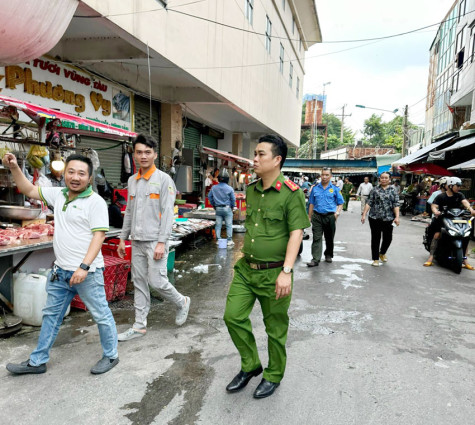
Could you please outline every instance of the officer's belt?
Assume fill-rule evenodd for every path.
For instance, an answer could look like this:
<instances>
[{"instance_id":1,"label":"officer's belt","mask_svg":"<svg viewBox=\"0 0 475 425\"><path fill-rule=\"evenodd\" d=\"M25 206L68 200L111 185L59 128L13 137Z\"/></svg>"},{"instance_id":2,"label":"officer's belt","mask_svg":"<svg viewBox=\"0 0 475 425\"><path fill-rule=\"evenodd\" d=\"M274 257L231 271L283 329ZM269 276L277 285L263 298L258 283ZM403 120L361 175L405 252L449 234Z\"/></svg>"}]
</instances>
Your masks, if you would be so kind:
<instances>
[{"instance_id":1,"label":"officer's belt","mask_svg":"<svg viewBox=\"0 0 475 425\"><path fill-rule=\"evenodd\" d=\"M284 265L284 261L277 262L257 263L253 263L246 259L246 261L249 265L251 269L256 270L260 270L278 268L283 266Z\"/></svg>"}]
</instances>

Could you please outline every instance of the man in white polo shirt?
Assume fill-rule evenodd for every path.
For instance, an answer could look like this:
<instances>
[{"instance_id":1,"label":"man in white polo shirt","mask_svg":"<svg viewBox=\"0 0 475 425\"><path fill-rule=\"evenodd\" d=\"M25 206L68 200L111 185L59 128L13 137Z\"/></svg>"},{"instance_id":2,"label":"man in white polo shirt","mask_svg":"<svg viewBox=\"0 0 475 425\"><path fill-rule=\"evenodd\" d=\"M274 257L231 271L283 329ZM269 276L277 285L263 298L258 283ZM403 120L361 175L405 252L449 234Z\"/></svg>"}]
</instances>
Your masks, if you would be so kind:
<instances>
[{"instance_id":1,"label":"man in white polo shirt","mask_svg":"<svg viewBox=\"0 0 475 425\"><path fill-rule=\"evenodd\" d=\"M46 372L46 364L49 359L49 352L55 340L67 309L75 295L79 294L98 326L103 353L102 357L90 371L94 374L105 373L114 367L119 361L117 349L117 332L115 322L105 296L103 273L104 264L101 249L105 236L105 232L109 230L107 205L99 195L92 191L91 183L93 168L90 158L79 155L71 155L66 159L65 176L66 188L54 187L39 187L32 185L20 170L15 155L8 153L3 157L3 164L10 169L19 190L29 198L40 199L48 205L54 207L55 215L55 228L53 246L56 259L47 287L48 298L43 313L43 320L37 347L26 361L19 364L7 364L6 369L15 374L37 374Z\"/></svg>"}]
</instances>

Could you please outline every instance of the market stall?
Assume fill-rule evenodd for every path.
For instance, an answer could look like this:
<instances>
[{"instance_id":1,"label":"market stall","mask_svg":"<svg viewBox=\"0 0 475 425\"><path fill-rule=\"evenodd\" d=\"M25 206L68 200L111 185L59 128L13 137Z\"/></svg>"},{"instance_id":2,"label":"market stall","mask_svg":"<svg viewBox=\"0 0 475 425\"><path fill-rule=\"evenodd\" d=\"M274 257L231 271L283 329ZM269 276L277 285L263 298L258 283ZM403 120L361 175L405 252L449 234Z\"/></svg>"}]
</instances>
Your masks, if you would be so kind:
<instances>
[{"instance_id":1,"label":"market stall","mask_svg":"<svg viewBox=\"0 0 475 425\"><path fill-rule=\"evenodd\" d=\"M223 151L202 146L200 151L202 163L206 169L207 158L212 157L218 159L220 162L219 166L212 170L207 170L206 175L211 174L211 171L218 171L217 175L225 169L229 179L229 185L234 189L236 201L236 209L233 215L233 222L240 223L245 220L246 209L245 192L245 187L251 182L251 175L250 170L253 165L252 160L245 158ZM215 220L215 211L209 203L207 197L210 188L204 182L202 198L205 198L205 208L197 209L192 209L183 213L183 217L187 218Z\"/></svg>"},{"instance_id":2,"label":"market stall","mask_svg":"<svg viewBox=\"0 0 475 425\"><path fill-rule=\"evenodd\" d=\"M16 155L23 172L34 184L45 185L54 185L53 177L47 178L47 170L64 170L64 159L72 153L80 153L91 158L93 162L98 160L92 148L81 146L81 135L99 134L102 138L107 138L121 142L129 142L136 134L132 132L105 124L5 96L0 96L0 157L9 151ZM0 292L7 301L7 307L12 301L12 272L22 265L22 271L35 272L40 268L49 268L54 260L53 248L54 216L42 203L32 203L19 193L8 169L0 166L0 277ZM110 238L120 234L120 229L111 228L105 238Z\"/></svg>"}]
</instances>

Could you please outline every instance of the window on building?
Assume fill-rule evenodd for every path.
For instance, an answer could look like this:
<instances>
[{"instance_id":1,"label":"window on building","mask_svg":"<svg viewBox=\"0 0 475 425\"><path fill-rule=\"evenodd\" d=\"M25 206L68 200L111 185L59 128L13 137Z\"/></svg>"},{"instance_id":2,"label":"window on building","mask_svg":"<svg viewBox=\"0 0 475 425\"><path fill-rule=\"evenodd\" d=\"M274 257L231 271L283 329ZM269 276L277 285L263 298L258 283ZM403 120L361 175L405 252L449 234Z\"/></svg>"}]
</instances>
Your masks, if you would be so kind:
<instances>
[{"instance_id":1,"label":"window on building","mask_svg":"<svg viewBox=\"0 0 475 425\"><path fill-rule=\"evenodd\" d=\"M290 63L289 72L289 86L292 87L293 81L293 65L294 64Z\"/></svg>"},{"instance_id":2,"label":"window on building","mask_svg":"<svg viewBox=\"0 0 475 425\"><path fill-rule=\"evenodd\" d=\"M299 37L299 52L301 52L302 48L302 41L300 37L300 34Z\"/></svg>"},{"instance_id":3,"label":"window on building","mask_svg":"<svg viewBox=\"0 0 475 425\"><path fill-rule=\"evenodd\" d=\"M297 77L296 82L296 96L299 100L300 96L300 81L299 77Z\"/></svg>"},{"instance_id":4,"label":"window on building","mask_svg":"<svg viewBox=\"0 0 475 425\"><path fill-rule=\"evenodd\" d=\"M254 4L254 0L245 0L245 14L246 18L251 25L253 24L253 14Z\"/></svg>"},{"instance_id":5,"label":"window on building","mask_svg":"<svg viewBox=\"0 0 475 425\"><path fill-rule=\"evenodd\" d=\"M462 68L464 64L464 54L465 48L464 47L465 40L464 38L466 26L464 26L461 31L457 34L456 45L456 50L455 48L456 56L456 65L458 69Z\"/></svg>"},{"instance_id":6,"label":"window on building","mask_svg":"<svg viewBox=\"0 0 475 425\"><path fill-rule=\"evenodd\" d=\"M268 53L271 53L271 38L272 24L268 16L266 14L266 30L265 34L266 38L266 49Z\"/></svg>"},{"instance_id":7,"label":"window on building","mask_svg":"<svg viewBox=\"0 0 475 425\"><path fill-rule=\"evenodd\" d=\"M295 21L296 20L292 19L292 34L296 33L295 32L295 25L296 27L295 22Z\"/></svg>"},{"instance_id":8,"label":"window on building","mask_svg":"<svg viewBox=\"0 0 475 425\"><path fill-rule=\"evenodd\" d=\"M463 16L464 18L466 11L466 0L461 0L459 6L459 7L458 21L460 21Z\"/></svg>"},{"instance_id":9,"label":"window on building","mask_svg":"<svg viewBox=\"0 0 475 425\"><path fill-rule=\"evenodd\" d=\"M475 58L475 27L472 27L471 32L471 44L470 61L473 62Z\"/></svg>"},{"instance_id":10,"label":"window on building","mask_svg":"<svg viewBox=\"0 0 475 425\"><path fill-rule=\"evenodd\" d=\"M281 42L280 45L280 54L279 59L280 65L280 73L283 74L284 64L284 56L285 52L284 47Z\"/></svg>"},{"instance_id":11,"label":"window on building","mask_svg":"<svg viewBox=\"0 0 475 425\"><path fill-rule=\"evenodd\" d=\"M282 0L282 8L285 12L286 3L286 0Z\"/></svg>"}]
</instances>

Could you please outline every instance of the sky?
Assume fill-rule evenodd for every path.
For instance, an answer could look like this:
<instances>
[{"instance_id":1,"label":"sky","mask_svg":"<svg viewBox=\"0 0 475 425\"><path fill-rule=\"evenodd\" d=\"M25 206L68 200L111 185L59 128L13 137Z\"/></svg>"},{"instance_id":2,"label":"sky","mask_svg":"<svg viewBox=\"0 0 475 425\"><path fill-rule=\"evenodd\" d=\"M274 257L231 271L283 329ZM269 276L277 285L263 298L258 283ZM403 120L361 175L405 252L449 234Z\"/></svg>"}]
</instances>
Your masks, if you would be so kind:
<instances>
[{"instance_id":1,"label":"sky","mask_svg":"<svg viewBox=\"0 0 475 425\"><path fill-rule=\"evenodd\" d=\"M376 0L315 0L323 41L312 46L306 53L303 93L322 94L323 84L329 82L325 87L327 102L326 112L342 116L342 106L346 104L345 115L352 114L344 119L344 125L354 131L362 131L364 123L373 113L383 114L383 121L390 121L396 115L375 110L355 108L356 103L374 108L390 110L399 109L397 114L404 115L404 105L409 105L409 121L414 124L424 124L425 116L425 100L427 88L429 65L429 50L437 31L438 25L415 33L379 41L370 41L351 43L324 43L329 41L352 40L381 37L400 33L438 23L444 19L455 0L400 0L396 1ZM352 49L339 53L334 53L346 49Z\"/></svg>"}]
</instances>

